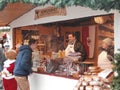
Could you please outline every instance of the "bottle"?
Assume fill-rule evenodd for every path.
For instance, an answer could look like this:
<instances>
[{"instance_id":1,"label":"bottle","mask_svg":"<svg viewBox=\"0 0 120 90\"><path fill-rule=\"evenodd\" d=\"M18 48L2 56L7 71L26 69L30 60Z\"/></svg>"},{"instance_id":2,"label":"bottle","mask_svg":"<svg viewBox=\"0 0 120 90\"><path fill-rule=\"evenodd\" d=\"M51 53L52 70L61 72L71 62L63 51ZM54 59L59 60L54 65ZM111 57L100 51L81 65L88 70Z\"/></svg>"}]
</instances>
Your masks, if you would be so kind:
<instances>
[{"instance_id":1,"label":"bottle","mask_svg":"<svg viewBox=\"0 0 120 90\"><path fill-rule=\"evenodd\" d=\"M60 49L58 52L58 58L62 58L62 51Z\"/></svg>"}]
</instances>

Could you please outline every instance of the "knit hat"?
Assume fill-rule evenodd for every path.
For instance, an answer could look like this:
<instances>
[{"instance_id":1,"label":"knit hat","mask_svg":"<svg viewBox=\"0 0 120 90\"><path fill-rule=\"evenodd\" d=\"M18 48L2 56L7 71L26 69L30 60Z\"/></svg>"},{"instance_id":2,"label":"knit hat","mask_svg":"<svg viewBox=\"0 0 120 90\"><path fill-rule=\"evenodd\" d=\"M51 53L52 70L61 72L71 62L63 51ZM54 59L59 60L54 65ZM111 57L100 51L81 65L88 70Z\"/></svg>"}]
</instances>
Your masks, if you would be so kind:
<instances>
[{"instance_id":1,"label":"knit hat","mask_svg":"<svg viewBox=\"0 0 120 90\"><path fill-rule=\"evenodd\" d=\"M102 41L105 43L109 46L113 45L113 43L112 39L108 38L106 38Z\"/></svg>"}]
</instances>

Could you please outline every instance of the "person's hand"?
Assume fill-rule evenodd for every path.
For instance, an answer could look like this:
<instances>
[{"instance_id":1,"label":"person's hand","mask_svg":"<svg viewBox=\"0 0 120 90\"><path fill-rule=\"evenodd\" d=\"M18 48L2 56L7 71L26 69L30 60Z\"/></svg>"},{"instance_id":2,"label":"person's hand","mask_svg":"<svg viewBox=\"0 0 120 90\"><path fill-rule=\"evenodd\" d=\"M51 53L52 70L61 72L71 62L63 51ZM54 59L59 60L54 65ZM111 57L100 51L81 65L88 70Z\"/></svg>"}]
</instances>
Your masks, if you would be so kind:
<instances>
[{"instance_id":1,"label":"person's hand","mask_svg":"<svg viewBox=\"0 0 120 90\"><path fill-rule=\"evenodd\" d=\"M2 72L1 74L5 75L6 77L7 75L7 73L3 71Z\"/></svg>"},{"instance_id":2,"label":"person's hand","mask_svg":"<svg viewBox=\"0 0 120 90\"><path fill-rule=\"evenodd\" d=\"M78 63L79 63L78 59L73 59L73 62L77 64Z\"/></svg>"}]
</instances>

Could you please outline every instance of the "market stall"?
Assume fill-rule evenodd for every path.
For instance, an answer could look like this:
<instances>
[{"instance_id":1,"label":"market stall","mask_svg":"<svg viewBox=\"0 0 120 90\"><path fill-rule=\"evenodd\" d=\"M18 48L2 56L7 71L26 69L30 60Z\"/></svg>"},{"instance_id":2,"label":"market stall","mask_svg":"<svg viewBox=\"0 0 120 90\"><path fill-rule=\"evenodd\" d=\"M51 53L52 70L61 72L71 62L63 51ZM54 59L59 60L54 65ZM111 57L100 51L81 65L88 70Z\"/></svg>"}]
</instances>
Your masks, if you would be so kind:
<instances>
[{"instance_id":1,"label":"market stall","mask_svg":"<svg viewBox=\"0 0 120 90\"><path fill-rule=\"evenodd\" d=\"M88 70L88 67L92 65L96 65L98 55L100 51L99 48L100 48L100 44L103 39L107 37L114 39L114 32L113 28L109 28L111 24L107 23L103 25L104 24L96 24L94 21L94 17L97 13L92 12L92 16L91 14L90 17L84 18L81 17L85 17L86 13L84 13L84 15L80 17L80 16L78 12L71 16L75 16L76 19L67 21L63 21L61 17L61 21L60 18L52 17L47 17L36 20L37 21L33 20L33 22L27 23L25 19L25 24L19 23L17 24L15 23L17 20L11 23L11 26L13 26L13 31L14 37L13 42L13 46L20 42L24 42L24 44L28 43L28 39L32 37L38 40L39 40L38 47L39 45L39 54L43 54L45 57L41 59L42 58L38 59L38 58L33 60L34 67L33 68L35 72L31 75L29 77L31 90L37 90L35 89L42 90L49 90L47 89L54 90L64 90L73 90L78 81L81 77L81 75L85 75ZM66 37L69 32L76 32L78 35L80 40L85 44L87 51L88 57L85 62L79 63L78 61L77 63L72 60L68 61L68 67L65 67L65 65L60 63L64 63L62 62L58 62L63 60L63 58L59 57L60 56L58 47L61 43L62 41L62 45L66 45L67 37ZM70 8L67 8L67 12L68 14L64 17L69 17L70 13L68 12ZM54 69L51 70L51 68L47 66L51 65L49 64L53 64ZM113 17L115 15L111 14L107 16L109 17ZM23 22L24 21L20 21L26 16L23 16L19 21L19 22ZM56 56L58 57L54 56L57 52L58 56ZM73 6L73 11L76 11L74 7ZM35 8L31 13L36 10ZM54 58L58 58L55 61ZM73 19L74 17L73 18L69 18L69 19ZM47 60L46 62L46 58L47 56ZM91 12L92 11L88 10L89 11ZM30 18L28 19L33 19L31 18ZM61 42L58 41L62 40L61 41ZM49 22L54 22L52 23ZM28 37L25 36L27 35ZM79 66L80 63L80 68Z\"/></svg>"}]
</instances>

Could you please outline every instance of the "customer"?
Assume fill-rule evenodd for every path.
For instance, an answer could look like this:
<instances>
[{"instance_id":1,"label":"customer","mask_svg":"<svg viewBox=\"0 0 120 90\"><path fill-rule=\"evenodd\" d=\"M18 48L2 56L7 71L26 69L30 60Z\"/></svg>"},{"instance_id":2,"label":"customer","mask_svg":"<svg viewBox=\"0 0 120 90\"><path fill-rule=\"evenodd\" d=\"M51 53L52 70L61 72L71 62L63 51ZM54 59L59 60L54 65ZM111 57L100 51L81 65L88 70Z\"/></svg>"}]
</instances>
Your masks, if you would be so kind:
<instances>
[{"instance_id":1,"label":"customer","mask_svg":"<svg viewBox=\"0 0 120 90\"><path fill-rule=\"evenodd\" d=\"M114 48L112 39L108 38L105 38L102 42L102 47L101 48L102 50L98 57L98 67L100 67L102 69L112 69L113 66L111 61L113 60L114 50Z\"/></svg>"},{"instance_id":2,"label":"customer","mask_svg":"<svg viewBox=\"0 0 120 90\"><path fill-rule=\"evenodd\" d=\"M2 44L0 44L0 72L3 68L3 62L7 59L5 58L4 47L3 49Z\"/></svg>"},{"instance_id":3,"label":"customer","mask_svg":"<svg viewBox=\"0 0 120 90\"><path fill-rule=\"evenodd\" d=\"M6 59L5 56L4 49L1 43L0 46L0 73L3 69L3 63ZM0 77L0 89L4 88L3 87L1 75Z\"/></svg>"},{"instance_id":4,"label":"customer","mask_svg":"<svg viewBox=\"0 0 120 90\"><path fill-rule=\"evenodd\" d=\"M16 61L15 66L14 72L15 78L19 86L20 90L30 90L28 78L28 74L29 76L32 72L32 52L37 46L37 41L34 39L30 39L28 43L28 45L22 45L19 50Z\"/></svg>"},{"instance_id":5,"label":"customer","mask_svg":"<svg viewBox=\"0 0 120 90\"><path fill-rule=\"evenodd\" d=\"M3 69L1 73L3 80L3 82L4 90L17 90L17 83L14 77L13 73L15 62L15 61L17 54L15 50L9 50L5 52L5 55L7 59L4 63L4 65Z\"/></svg>"},{"instance_id":6,"label":"customer","mask_svg":"<svg viewBox=\"0 0 120 90\"><path fill-rule=\"evenodd\" d=\"M76 37L75 33L69 33L68 36L68 41L69 39L67 47L65 50L65 55L68 56L72 55L76 55L75 58L77 56L79 61L84 61L85 60L87 56L86 51L82 43L78 40L77 41L77 37ZM79 56L79 57L78 58L78 56Z\"/></svg>"}]
</instances>

